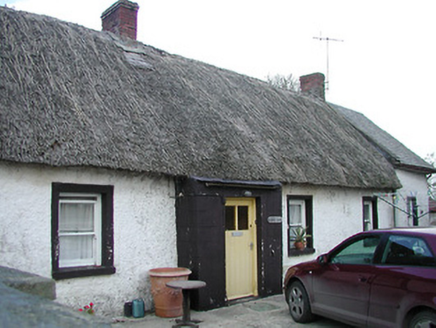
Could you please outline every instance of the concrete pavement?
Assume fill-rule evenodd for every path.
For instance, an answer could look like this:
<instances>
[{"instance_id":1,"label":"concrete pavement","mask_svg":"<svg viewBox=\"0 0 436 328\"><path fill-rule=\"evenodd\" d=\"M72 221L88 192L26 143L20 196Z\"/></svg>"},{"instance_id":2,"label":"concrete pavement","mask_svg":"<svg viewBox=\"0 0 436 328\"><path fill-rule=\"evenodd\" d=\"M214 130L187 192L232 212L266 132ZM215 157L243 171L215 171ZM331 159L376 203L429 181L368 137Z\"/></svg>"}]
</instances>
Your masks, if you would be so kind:
<instances>
[{"instance_id":1,"label":"concrete pavement","mask_svg":"<svg viewBox=\"0 0 436 328\"><path fill-rule=\"evenodd\" d=\"M309 324L299 324L294 322L290 315L283 295L276 295L266 298L253 300L213 310L202 312L191 311L191 319L203 320L199 325L200 328L216 328L220 327L233 328L287 328L291 327L300 328L314 327L333 328L333 327L350 328L351 327L335 321L320 318L316 322ZM113 319L112 328L137 328L141 327L152 328L171 328L175 323L175 318L161 318L147 313L144 318L128 318L122 317Z\"/></svg>"},{"instance_id":2,"label":"concrete pavement","mask_svg":"<svg viewBox=\"0 0 436 328\"><path fill-rule=\"evenodd\" d=\"M105 327L120 328L171 328L175 323L175 319L161 318L149 313L143 318L136 319L123 317L113 318L102 315L90 316L52 301L55 296L54 281L8 268L0 268L0 327L11 328L59 327L66 328L86 327L101 328ZM344 328L349 327L340 323L324 319L320 319L314 323L305 325L295 323L289 314L287 305L282 294L271 297L253 300L213 310L201 312L191 311L191 318L202 320L199 326L203 328L217 328L221 327L236 328L254 328L323 327L327 328L338 327Z\"/></svg>"}]
</instances>

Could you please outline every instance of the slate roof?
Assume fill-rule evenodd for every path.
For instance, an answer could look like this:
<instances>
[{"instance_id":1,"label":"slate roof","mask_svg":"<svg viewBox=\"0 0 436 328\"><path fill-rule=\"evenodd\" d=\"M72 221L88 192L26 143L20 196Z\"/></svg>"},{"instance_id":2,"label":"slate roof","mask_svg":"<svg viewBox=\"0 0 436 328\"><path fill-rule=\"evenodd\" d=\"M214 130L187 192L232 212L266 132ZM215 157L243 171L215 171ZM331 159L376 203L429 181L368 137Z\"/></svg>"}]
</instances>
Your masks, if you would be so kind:
<instances>
[{"instance_id":1,"label":"slate roof","mask_svg":"<svg viewBox=\"0 0 436 328\"><path fill-rule=\"evenodd\" d=\"M429 174L436 173L435 167L425 161L388 133L379 127L364 115L360 113L338 105L329 104L340 113L352 124L391 162L394 167Z\"/></svg>"},{"instance_id":2,"label":"slate roof","mask_svg":"<svg viewBox=\"0 0 436 328\"><path fill-rule=\"evenodd\" d=\"M361 188L395 189L401 186L391 164L361 136L350 123L327 104L302 95L273 88L265 82L197 61L171 54L139 42L120 38L108 32L99 32L52 18L0 7L0 160L11 162L40 164L61 167L93 167L134 171L173 176L189 176L250 181L277 181L290 183Z\"/></svg>"}]
</instances>

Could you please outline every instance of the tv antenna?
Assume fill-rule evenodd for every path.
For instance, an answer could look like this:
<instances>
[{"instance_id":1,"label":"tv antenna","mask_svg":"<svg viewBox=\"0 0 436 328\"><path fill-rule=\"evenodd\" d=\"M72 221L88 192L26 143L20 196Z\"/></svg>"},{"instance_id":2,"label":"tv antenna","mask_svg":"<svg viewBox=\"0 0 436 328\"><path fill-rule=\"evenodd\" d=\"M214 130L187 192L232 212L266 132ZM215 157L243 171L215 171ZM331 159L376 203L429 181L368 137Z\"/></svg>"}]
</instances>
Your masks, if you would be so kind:
<instances>
[{"instance_id":1,"label":"tv antenna","mask_svg":"<svg viewBox=\"0 0 436 328\"><path fill-rule=\"evenodd\" d=\"M329 41L342 42L344 42L344 40L331 38L327 37L313 37L313 39L317 39L321 41L326 41L326 60L327 64L326 75L325 89L328 90L329 90Z\"/></svg>"}]
</instances>

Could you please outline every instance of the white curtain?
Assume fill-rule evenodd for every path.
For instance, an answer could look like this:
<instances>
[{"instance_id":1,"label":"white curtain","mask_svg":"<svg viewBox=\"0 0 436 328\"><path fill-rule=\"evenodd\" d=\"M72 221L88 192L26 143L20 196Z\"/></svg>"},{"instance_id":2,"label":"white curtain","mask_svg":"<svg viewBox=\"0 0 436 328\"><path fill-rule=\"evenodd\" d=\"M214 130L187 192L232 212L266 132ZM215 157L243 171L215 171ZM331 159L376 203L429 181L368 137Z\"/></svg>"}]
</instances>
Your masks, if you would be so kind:
<instances>
[{"instance_id":1,"label":"white curtain","mask_svg":"<svg viewBox=\"0 0 436 328\"><path fill-rule=\"evenodd\" d=\"M61 203L59 217L59 232L87 232L94 231L94 203L73 203Z\"/></svg>"},{"instance_id":2,"label":"white curtain","mask_svg":"<svg viewBox=\"0 0 436 328\"><path fill-rule=\"evenodd\" d=\"M290 214L289 212L290 218L290 225L295 226L302 226L302 206L300 205L290 205L289 208Z\"/></svg>"},{"instance_id":3,"label":"white curtain","mask_svg":"<svg viewBox=\"0 0 436 328\"><path fill-rule=\"evenodd\" d=\"M92 202L88 203L70 202L61 202L59 213L59 247L60 251L59 256L60 266L64 267L80 265L91 265L95 264L94 253L95 255L95 239L94 222L95 204Z\"/></svg>"},{"instance_id":4,"label":"white curtain","mask_svg":"<svg viewBox=\"0 0 436 328\"><path fill-rule=\"evenodd\" d=\"M303 220L302 205L298 204L290 204L289 209L289 240L292 241L295 237L295 231L292 229L299 227L303 227ZM292 242L291 245L293 245Z\"/></svg>"}]
</instances>

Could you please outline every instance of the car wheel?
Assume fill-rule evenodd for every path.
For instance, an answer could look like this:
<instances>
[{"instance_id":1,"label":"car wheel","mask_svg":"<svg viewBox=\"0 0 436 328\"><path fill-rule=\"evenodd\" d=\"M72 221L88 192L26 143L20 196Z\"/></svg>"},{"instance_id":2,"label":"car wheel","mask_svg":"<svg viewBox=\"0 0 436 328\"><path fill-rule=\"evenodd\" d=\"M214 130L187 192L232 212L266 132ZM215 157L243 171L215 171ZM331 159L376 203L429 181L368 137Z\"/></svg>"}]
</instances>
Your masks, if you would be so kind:
<instances>
[{"instance_id":1,"label":"car wheel","mask_svg":"<svg viewBox=\"0 0 436 328\"><path fill-rule=\"evenodd\" d=\"M409 327L410 328L432 328L436 327L436 312L428 310L429 311L424 311L420 312L413 317L410 322Z\"/></svg>"},{"instance_id":2,"label":"car wheel","mask_svg":"<svg viewBox=\"0 0 436 328\"><path fill-rule=\"evenodd\" d=\"M314 317L311 311L309 299L306 291L303 285L298 281L293 281L287 291L287 297L289 308L290 313L292 317L295 322L304 323L308 322L313 321Z\"/></svg>"}]
</instances>

